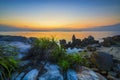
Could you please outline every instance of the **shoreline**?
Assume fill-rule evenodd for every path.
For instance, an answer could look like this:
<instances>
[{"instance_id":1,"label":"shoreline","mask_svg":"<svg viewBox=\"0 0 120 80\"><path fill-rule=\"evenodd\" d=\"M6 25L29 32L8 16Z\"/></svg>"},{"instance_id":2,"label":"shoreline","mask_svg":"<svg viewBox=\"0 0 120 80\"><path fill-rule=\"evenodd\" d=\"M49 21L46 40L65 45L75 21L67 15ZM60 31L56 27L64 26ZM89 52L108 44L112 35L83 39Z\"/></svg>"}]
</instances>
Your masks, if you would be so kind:
<instances>
[{"instance_id":1,"label":"shoreline","mask_svg":"<svg viewBox=\"0 0 120 80\"><path fill-rule=\"evenodd\" d=\"M94 37L90 36L87 37L89 38L84 38L83 40L76 38L74 34L72 37L71 42L66 43L68 42L65 39L59 40L60 45L58 46L62 46L66 51L67 55L73 55L77 53L87 53L88 56L85 58L89 60L89 67L87 66L83 66L83 68L79 68L82 66L78 65L75 66L72 70L68 69L69 70L64 72L58 69L58 64L56 63L51 62L51 60L49 60L49 57L51 53L52 52L48 52L52 50L54 51L54 47L47 50L45 48L45 52L44 53L48 55L43 55L42 53L42 57L37 58L41 53L42 49L41 48L39 52L39 47L37 53L40 53L38 54L33 54L35 49L36 51L38 47L34 48L34 41L38 40L38 39L34 37L28 38L20 36L1 36L0 34L0 44L4 46L11 45L9 46L14 46L18 48L18 51L16 52L20 53L14 58L16 58L23 61L18 65L22 68L26 68L22 70L16 78L17 79L23 72L24 74L24 79L26 76L29 77L28 74L34 76L34 77L36 76L31 74L34 73L38 75L39 69L43 64L43 69L41 77L39 78L40 80L46 76L51 75L55 77L56 79L55 74L50 73L53 71L55 71L56 75L57 73L61 79L61 80L65 80L62 78L64 78L63 74L65 73L66 73L70 76L72 74L74 74L74 76L78 75L82 75L86 76L85 78L87 78L88 77L85 75L92 76L92 77L90 78L95 78L92 74L92 73L88 71L93 71L96 76L98 76L97 74L98 72L100 76L97 78L100 79L104 80L109 79L107 80L116 79L120 79L120 41L120 35L115 35L117 36L103 38L103 42L100 42L94 39ZM84 73L80 72L82 70L83 72L87 70L87 74L82 74ZM34 63L34 60L41 61L36 63ZM51 46L49 45L51 44L44 43L48 45L47 47ZM28 67L29 66L32 68L28 69ZM25 58L24 58L25 56L30 56ZM48 58L48 61L44 60ZM44 75L44 69L46 73ZM25 75L26 71L28 73ZM81 78L80 76L77 77ZM59 68L61 68L60 65ZM52 71L50 70L51 68L52 70ZM40 40L43 38L39 39ZM50 58L51 59L54 57ZM48 71L47 73L46 70ZM49 41L51 41L50 39ZM60 74L61 72L62 74ZM68 78L67 80L69 80ZM49 71L49 74L48 73Z\"/></svg>"}]
</instances>

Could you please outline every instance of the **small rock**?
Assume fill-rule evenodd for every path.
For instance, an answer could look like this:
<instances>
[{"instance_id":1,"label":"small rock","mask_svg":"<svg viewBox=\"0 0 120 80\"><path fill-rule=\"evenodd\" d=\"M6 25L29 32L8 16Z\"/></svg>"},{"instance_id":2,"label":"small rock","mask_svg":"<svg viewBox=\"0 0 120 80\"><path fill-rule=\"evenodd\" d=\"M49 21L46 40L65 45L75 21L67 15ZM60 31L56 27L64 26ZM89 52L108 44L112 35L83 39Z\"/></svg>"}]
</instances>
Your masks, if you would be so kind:
<instances>
[{"instance_id":1,"label":"small rock","mask_svg":"<svg viewBox=\"0 0 120 80\"><path fill-rule=\"evenodd\" d=\"M107 73L108 72L104 71L99 72L103 75L107 75Z\"/></svg>"}]
</instances>

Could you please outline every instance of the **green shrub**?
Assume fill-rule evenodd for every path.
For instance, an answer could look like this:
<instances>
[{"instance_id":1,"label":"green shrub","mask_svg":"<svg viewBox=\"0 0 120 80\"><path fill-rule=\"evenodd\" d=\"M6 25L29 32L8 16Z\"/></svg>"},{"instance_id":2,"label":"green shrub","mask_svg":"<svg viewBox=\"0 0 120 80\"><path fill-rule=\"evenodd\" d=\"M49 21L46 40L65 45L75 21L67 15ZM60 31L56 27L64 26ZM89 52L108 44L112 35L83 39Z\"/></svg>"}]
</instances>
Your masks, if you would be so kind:
<instances>
[{"instance_id":1,"label":"green shrub","mask_svg":"<svg viewBox=\"0 0 120 80\"><path fill-rule=\"evenodd\" d=\"M53 54L51 54L53 50L56 50L54 49L58 46L56 40L55 42L54 38L50 39L51 38L39 38L41 39L37 39L33 44L28 56L27 55L26 59L30 59L33 60L33 64L37 65L40 61L44 60L46 62L50 60L52 55Z\"/></svg>"},{"instance_id":2,"label":"green shrub","mask_svg":"<svg viewBox=\"0 0 120 80\"><path fill-rule=\"evenodd\" d=\"M77 67L77 65L86 66L90 65L87 63L89 62L87 58L86 59L87 53L85 52L79 52L81 53L77 53L67 54L65 55L64 58L59 59L62 60L59 62L62 62L63 59L66 63L70 63L67 65L67 64L63 66L64 65L58 65L64 69L62 70L68 70L66 69ZM63 64L65 64L64 62ZM68 67L68 65L69 65L69 66Z\"/></svg>"},{"instance_id":3,"label":"green shrub","mask_svg":"<svg viewBox=\"0 0 120 80\"><path fill-rule=\"evenodd\" d=\"M41 39L37 39L34 43L32 49L30 51L31 58L33 59L34 64L39 64L36 62L40 62L40 59L42 62L42 60L46 62L49 61L54 62L52 63L57 63L62 69L64 71L68 69L69 68L73 68L73 66L78 65L82 65L86 66L88 65L88 61L86 57L86 53L84 52L69 54L67 54L65 49L57 44L57 43L54 39L53 37L52 39L46 38L39 38Z\"/></svg>"},{"instance_id":4,"label":"green shrub","mask_svg":"<svg viewBox=\"0 0 120 80\"><path fill-rule=\"evenodd\" d=\"M77 65L88 66L88 60L86 56L87 56L87 53L85 52L79 52L81 53L77 53L69 54L67 59L68 59L70 63L71 61L71 65L75 65L73 64Z\"/></svg>"},{"instance_id":5,"label":"green shrub","mask_svg":"<svg viewBox=\"0 0 120 80\"><path fill-rule=\"evenodd\" d=\"M66 55L65 49L59 46L55 47L55 48L52 52L52 61L55 62L59 62L57 61L61 60L65 58L67 54Z\"/></svg>"},{"instance_id":6,"label":"green shrub","mask_svg":"<svg viewBox=\"0 0 120 80\"><path fill-rule=\"evenodd\" d=\"M39 38L41 39L37 39L34 43L33 46L36 47L37 47L41 48L46 49L52 48L57 44L53 37L52 39L49 38Z\"/></svg>"},{"instance_id":7,"label":"green shrub","mask_svg":"<svg viewBox=\"0 0 120 80\"><path fill-rule=\"evenodd\" d=\"M58 63L58 65L63 69L61 70L65 71L70 68L70 63L66 60L59 60Z\"/></svg>"},{"instance_id":8,"label":"green shrub","mask_svg":"<svg viewBox=\"0 0 120 80\"><path fill-rule=\"evenodd\" d=\"M7 80L9 77L10 79L10 77L12 73L12 72L16 70L17 67L18 69L18 63L19 61L14 59L14 55L18 54L17 53L16 50L14 53L15 48L11 46L6 46L0 45L0 76L1 80Z\"/></svg>"}]
</instances>

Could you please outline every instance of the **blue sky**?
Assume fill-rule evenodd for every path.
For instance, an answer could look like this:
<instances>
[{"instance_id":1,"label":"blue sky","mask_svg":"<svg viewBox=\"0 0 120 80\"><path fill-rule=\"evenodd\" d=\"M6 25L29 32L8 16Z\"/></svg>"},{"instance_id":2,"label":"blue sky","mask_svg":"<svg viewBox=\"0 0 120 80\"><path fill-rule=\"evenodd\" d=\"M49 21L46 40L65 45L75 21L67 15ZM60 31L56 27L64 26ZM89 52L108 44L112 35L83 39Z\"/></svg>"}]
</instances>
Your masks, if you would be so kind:
<instances>
[{"instance_id":1,"label":"blue sky","mask_svg":"<svg viewBox=\"0 0 120 80\"><path fill-rule=\"evenodd\" d=\"M120 0L0 0L0 24L12 25L22 27L28 26L30 28L44 28L48 29L49 28L59 28L63 27L68 28L86 28L95 26L110 25L120 23Z\"/></svg>"}]
</instances>

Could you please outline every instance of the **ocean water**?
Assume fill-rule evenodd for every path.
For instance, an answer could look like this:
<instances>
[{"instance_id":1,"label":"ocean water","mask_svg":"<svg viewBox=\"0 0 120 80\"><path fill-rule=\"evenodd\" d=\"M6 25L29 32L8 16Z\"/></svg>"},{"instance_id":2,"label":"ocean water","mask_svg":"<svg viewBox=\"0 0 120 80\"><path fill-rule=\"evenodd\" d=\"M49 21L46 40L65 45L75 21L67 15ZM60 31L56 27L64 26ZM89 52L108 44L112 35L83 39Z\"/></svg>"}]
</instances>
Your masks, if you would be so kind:
<instances>
[{"instance_id":1,"label":"ocean water","mask_svg":"<svg viewBox=\"0 0 120 80\"><path fill-rule=\"evenodd\" d=\"M20 36L31 37L35 37L39 38L46 37L50 38L54 37L56 40L65 39L68 41L70 41L72 37L73 34L75 34L76 38L77 38L81 39L86 38L90 35L92 36L97 40L102 40L102 38L106 37L110 37L116 35L120 35L120 31L82 31L78 32L0 32L0 35L7 35Z\"/></svg>"}]
</instances>

